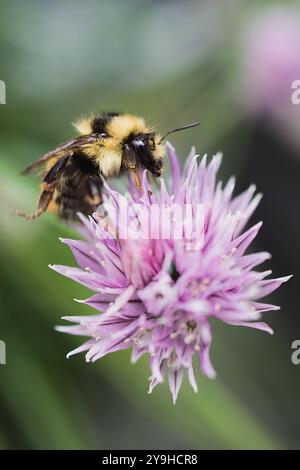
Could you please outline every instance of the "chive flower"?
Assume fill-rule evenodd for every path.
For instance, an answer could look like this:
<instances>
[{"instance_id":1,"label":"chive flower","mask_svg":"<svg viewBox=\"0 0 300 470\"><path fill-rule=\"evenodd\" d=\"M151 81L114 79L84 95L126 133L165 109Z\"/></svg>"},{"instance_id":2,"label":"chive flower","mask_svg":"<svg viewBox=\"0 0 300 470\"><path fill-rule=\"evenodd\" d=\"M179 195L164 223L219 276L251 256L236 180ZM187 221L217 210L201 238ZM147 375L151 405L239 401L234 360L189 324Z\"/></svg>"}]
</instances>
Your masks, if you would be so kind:
<instances>
[{"instance_id":1,"label":"chive flower","mask_svg":"<svg viewBox=\"0 0 300 470\"><path fill-rule=\"evenodd\" d=\"M221 154L215 155L208 164L206 155L199 161L193 149L182 173L174 148L168 143L168 151L171 168L171 180L168 185L162 178L159 190L151 189L145 170L142 175L143 192L138 191L130 180L127 194L122 195L105 182L104 203L91 218L80 217L82 224L80 231L85 240L61 239L71 249L79 267L51 266L54 270L94 291L90 298L79 301L96 309L98 313L87 316L64 316L73 325L57 327L58 331L89 338L83 344L68 354L68 357L76 353L85 352L86 361L96 361L109 353L131 348L133 364L144 354L148 352L151 371L149 393L166 378L175 404L185 372L193 389L197 392L195 369L199 363L202 373L211 378L216 376L210 357L212 335L210 319L216 318L230 325L255 328L273 334L272 328L260 320L262 312L276 310L280 307L259 301L288 280L290 276L270 279L271 271L257 271L256 267L271 257L267 252L244 254L261 227L261 222L244 229L261 198L260 194L255 195L255 186L251 186L239 196L232 196L235 184L233 177L224 186L215 179L222 160Z\"/></svg>"}]
</instances>

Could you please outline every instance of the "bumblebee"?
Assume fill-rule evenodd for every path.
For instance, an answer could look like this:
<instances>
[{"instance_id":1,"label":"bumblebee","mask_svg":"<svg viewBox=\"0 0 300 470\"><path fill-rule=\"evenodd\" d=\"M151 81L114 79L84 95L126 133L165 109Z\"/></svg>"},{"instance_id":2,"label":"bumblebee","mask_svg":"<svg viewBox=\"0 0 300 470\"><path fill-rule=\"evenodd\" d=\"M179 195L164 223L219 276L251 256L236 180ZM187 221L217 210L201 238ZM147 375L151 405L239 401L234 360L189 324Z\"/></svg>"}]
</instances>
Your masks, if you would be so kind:
<instances>
[{"instance_id":1,"label":"bumblebee","mask_svg":"<svg viewBox=\"0 0 300 470\"><path fill-rule=\"evenodd\" d=\"M167 132L163 137L148 127L143 118L126 113L106 112L97 116L81 120L74 125L79 133L78 137L57 147L44 155L24 169L22 173L27 174L38 169L42 169L42 180L40 186L40 194L36 212L27 215L17 211L17 215L23 216L30 220L38 217L48 210L56 213L64 219L75 219L78 212L88 215L93 213L102 202L102 196L103 178L116 177L126 172L130 172L137 189L142 190L139 175L139 168L147 168L156 178L161 175L165 150L164 140L170 133L198 125L198 123L193 124Z\"/></svg>"}]
</instances>

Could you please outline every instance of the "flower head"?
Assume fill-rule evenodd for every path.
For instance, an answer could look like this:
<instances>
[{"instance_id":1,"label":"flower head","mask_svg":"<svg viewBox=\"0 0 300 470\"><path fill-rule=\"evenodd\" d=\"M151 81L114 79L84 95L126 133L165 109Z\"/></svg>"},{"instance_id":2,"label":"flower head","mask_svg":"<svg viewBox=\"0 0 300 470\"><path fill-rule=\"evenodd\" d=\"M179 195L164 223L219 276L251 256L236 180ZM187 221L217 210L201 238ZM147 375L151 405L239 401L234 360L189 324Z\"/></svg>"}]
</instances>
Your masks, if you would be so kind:
<instances>
[{"instance_id":1,"label":"flower head","mask_svg":"<svg viewBox=\"0 0 300 470\"><path fill-rule=\"evenodd\" d=\"M260 195L254 196L255 189L254 185L237 197L233 197L234 180L230 179L224 187L215 178L221 162L221 155L217 153L208 164L205 155L199 164L193 151L187 160L182 177L174 149L168 144L168 149L172 171L172 179L169 190L162 179L160 190L154 195L150 190L145 171L142 178L144 191L141 195L131 184L125 197L112 189L106 183L106 196L103 207L106 212L98 212L89 220L81 216L85 241L67 239L61 240L71 248L79 267L51 266L55 270L95 291L94 295L83 302L103 313L87 316L63 317L76 325L58 327L59 331L89 337L85 343L68 355L86 351L86 361L95 361L109 353L128 348L132 348L132 363L149 352L151 373L149 392L166 377L175 403L182 381L183 375L186 370L192 388L197 391L193 360L197 356L203 373L212 378L216 375L209 356L212 338L210 318L217 318L231 325L247 326L272 333L271 328L259 320L262 312L279 309L275 306L257 301L273 291L289 278L267 279L271 271L260 272L253 269L271 256L265 252L245 254L246 250L259 231L261 222L244 231L246 224L260 200Z\"/></svg>"},{"instance_id":2,"label":"flower head","mask_svg":"<svg viewBox=\"0 0 300 470\"><path fill-rule=\"evenodd\" d=\"M299 78L300 70L299 50L300 46L300 36L298 20L299 11L290 7L271 6L257 14L251 19L243 30L243 35L241 39L241 58L243 83L241 100L253 111L259 113L266 113L283 117L292 109L290 96L292 92L291 86L293 82Z\"/></svg>"}]
</instances>

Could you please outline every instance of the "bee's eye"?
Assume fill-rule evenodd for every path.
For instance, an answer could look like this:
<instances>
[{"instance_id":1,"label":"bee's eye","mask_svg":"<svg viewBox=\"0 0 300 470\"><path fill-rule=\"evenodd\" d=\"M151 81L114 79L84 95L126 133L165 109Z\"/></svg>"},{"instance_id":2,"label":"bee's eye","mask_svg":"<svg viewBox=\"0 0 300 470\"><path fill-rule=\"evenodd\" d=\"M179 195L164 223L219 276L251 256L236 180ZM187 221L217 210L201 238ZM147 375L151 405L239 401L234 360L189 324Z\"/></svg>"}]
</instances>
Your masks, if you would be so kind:
<instances>
[{"instance_id":1,"label":"bee's eye","mask_svg":"<svg viewBox=\"0 0 300 470\"><path fill-rule=\"evenodd\" d=\"M136 137L136 138L132 140L132 145L135 147L144 147L146 143L145 138L143 137Z\"/></svg>"}]
</instances>

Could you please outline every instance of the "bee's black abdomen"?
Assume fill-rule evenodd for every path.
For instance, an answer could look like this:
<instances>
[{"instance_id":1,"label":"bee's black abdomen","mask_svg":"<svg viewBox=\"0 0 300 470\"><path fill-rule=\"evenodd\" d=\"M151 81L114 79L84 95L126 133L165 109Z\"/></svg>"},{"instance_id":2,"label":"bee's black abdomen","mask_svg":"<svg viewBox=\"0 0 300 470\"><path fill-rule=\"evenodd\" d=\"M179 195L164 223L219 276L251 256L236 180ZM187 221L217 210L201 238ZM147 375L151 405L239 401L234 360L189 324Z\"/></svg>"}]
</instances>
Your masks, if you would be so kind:
<instances>
[{"instance_id":1,"label":"bee's black abdomen","mask_svg":"<svg viewBox=\"0 0 300 470\"><path fill-rule=\"evenodd\" d=\"M70 159L59 184L55 199L60 217L67 219L77 219L77 213L80 212L86 215L91 215L97 208L102 201L102 180L94 164L81 153L77 152Z\"/></svg>"},{"instance_id":2,"label":"bee's black abdomen","mask_svg":"<svg viewBox=\"0 0 300 470\"><path fill-rule=\"evenodd\" d=\"M86 180L75 190L69 186L65 186L57 195L55 201L58 207L59 216L65 219L77 220L77 213L79 212L87 216L92 214L96 211L98 206L102 203L102 197L101 193L102 187L102 182L99 177L99 181L92 181Z\"/></svg>"},{"instance_id":3,"label":"bee's black abdomen","mask_svg":"<svg viewBox=\"0 0 300 470\"><path fill-rule=\"evenodd\" d=\"M80 171L84 174L89 175L93 175L97 173L97 171L95 165L92 160L88 159L82 152L76 152L72 157L72 166L70 165L68 173L70 174L73 171Z\"/></svg>"}]
</instances>

